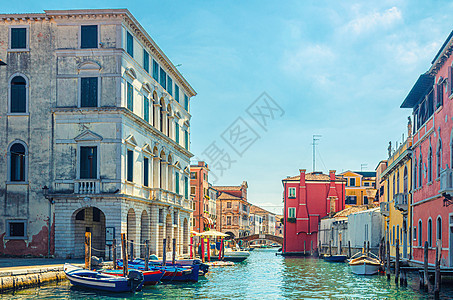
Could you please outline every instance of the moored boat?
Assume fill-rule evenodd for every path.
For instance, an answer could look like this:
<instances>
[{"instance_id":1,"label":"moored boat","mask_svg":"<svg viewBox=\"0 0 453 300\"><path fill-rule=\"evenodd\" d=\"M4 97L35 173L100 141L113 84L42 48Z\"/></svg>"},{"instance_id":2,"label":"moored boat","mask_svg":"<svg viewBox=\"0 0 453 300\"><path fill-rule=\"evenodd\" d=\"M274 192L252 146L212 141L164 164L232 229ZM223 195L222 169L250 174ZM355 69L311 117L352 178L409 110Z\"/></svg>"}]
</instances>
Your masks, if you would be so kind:
<instances>
[{"instance_id":1,"label":"moored boat","mask_svg":"<svg viewBox=\"0 0 453 300\"><path fill-rule=\"evenodd\" d=\"M344 262L347 258L347 256L345 255L326 255L328 256L323 256L323 258L325 261L334 262Z\"/></svg>"},{"instance_id":2,"label":"moored boat","mask_svg":"<svg viewBox=\"0 0 453 300\"><path fill-rule=\"evenodd\" d=\"M154 268L150 270L146 271L142 271L144 277L144 281L143 284L146 285L155 285L159 283L163 277L165 272L165 271ZM104 274L116 276L123 276L123 270L101 270L100 272ZM131 270L135 270L133 269L128 269Z\"/></svg>"},{"instance_id":3,"label":"moored boat","mask_svg":"<svg viewBox=\"0 0 453 300\"><path fill-rule=\"evenodd\" d=\"M141 290L143 285L144 277L141 271L135 270L131 270L128 275L128 277L122 277L109 275L94 271L86 270L76 266L68 264L64 264L64 272L72 285L86 288L111 292L135 292Z\"/></svg>"},{"instance_id":4,"label":"moored boat","mask_svg":"<svg viewBox=\"0 0 453 300\"><path fill-rule=\"evenodd\" d=\"M164 266L152 266L151 264L151 268L153 268L164 271L164 274L161 281L166 282L176 281L193 282L198 282L199 272L199 265L185 266L177 266L179 265L171 266L168 265ZM145 270L145 265L143 260L128 261L128 267L132 269L141 270L141 271ZM117 260L117 264L119 268L123 267L123 260Z\"/></svg>"},{"instance_id":5,"label":"moored boat","mask_svg":"<svg viewBox=\"0 0 453 300\"><path fill-rule=\"evenodd\" d=\"M378 273L380 266L381 268L381 263L379 259L375 255L371 253L366 253L358 252L349 260L349 264L353 273L359 275L372 275Z\"/></svg>"},{"instance_id":6,"label":"moored boat","mask_svg":"<svg viewBox=\"0 0 453 300\"><path fill-rule=\"evenodd\" d=\"M241 262L248 258L250 255L249 251L227 249L226 249L225 249L224 253L223 258L225 261L240 262Z\"/></svg>"}]
</instances>

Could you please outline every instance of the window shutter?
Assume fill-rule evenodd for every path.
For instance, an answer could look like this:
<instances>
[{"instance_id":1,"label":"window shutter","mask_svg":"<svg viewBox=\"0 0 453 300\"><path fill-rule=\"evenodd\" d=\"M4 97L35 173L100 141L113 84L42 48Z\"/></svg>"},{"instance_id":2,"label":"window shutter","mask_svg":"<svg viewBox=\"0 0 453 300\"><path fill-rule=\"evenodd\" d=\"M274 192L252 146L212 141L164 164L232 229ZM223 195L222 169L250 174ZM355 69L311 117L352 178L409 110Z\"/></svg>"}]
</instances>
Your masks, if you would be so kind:
<instances>
[{"instance_id":1,"label":"window shutter","mask_svg":"<svg viewBox=\"0 0 453 300\"><path fill-rule=\"evenodd\" d=\"M127 150L127 181L132 182L133 180L133 151L129 150Z\"/></svg>"},{"instance_id":2,"label":"window shutter","mask_svg":"<svg viewBox=\"0 0 453 300\"><path fill-rule=\"evenodd\" d=\"M177 171L175 174L176 190L175 189L177 195L178 193L179 195L179 174Z\"/></svg>"},{"instance_id":3,"label":"window shutter","mask_svg":"<svg viewBox=\"0 0 453 300\"><path fill-rule=\"evenodd\" d=\"M447 94L450 95L452 94L452 90L453 74L453 68L451 65L448 69L448 89Z\"/></svg>"}]
</instances>

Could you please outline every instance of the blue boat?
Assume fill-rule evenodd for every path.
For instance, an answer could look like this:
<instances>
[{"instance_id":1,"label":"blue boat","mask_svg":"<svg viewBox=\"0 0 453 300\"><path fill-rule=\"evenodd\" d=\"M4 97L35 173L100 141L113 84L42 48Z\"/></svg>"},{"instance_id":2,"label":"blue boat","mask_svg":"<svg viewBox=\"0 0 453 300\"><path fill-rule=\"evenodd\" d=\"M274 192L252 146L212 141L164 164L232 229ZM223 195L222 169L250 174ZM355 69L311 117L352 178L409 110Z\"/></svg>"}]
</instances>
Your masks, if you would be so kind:
<instances>
[{"instance_id":1,"label":"blue boat","mask_svg":"<svg viewBox=\"0 0 453 300\"><path fill-rule=\"evenodd\" d=\"M325 261L334 262L344 262L347 258L347 256L345 255L326 255L328 256L324 256L323 258Z\"/></svg>"},{"instance_id":2,"label":"blue boat","mask_svg":"<svg viewBox=\"0 0 453 300\"><path fill-rule=\"evenodd\" d=\"M99 272L87 270L68 264L64 264L64 272L72 285L86 288L111 292L133 292L140 291L143 285L144 277L141 271L135 270L131 270L128 275L128 277L122 277L103 274Z\"/></svg>"},{"instance_id":3,"label":"blue boat","mask_svg":"<svg viewBox=\"0 0 453 300\"><path fill-rule=\"evenodd\" d=\"M176 264L172 266L168 265L162 266L151 265L150 268L155 268L165 271L164 275L160 281L167 282L175 281L190 282L198 282L199 275L200 265L185 266L177 265ZM128 261L128 267L134 269L143 271L145 269L145 265L143 260ZM122 268L123 264L123 260L117 260L118 267Z\"/></svg>"},{"instance_id":4,"label":"blue boat","mask_svg":"<svg viewBox=\"0 0 453 300\"><path fill-rule=\"evenodd\" d=\"M144 285L155 285L159 283L164 275L165 272L156 268L150 268L150 270L146 271L142 271L144 278ZM100 272L104 274L116 276L123 276L123 270L101 270ZM129 273L131 270L135 270L133 269L129 269Z\"/></svg>"}]
</instances>

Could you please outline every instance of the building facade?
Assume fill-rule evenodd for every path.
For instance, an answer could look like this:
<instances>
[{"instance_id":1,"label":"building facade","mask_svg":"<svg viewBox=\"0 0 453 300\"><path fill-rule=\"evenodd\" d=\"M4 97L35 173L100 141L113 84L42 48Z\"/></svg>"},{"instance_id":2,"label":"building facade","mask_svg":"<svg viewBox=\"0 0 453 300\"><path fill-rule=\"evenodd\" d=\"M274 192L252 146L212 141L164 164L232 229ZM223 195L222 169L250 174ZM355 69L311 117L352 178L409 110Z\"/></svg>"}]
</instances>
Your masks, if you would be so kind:
<instances>
[{"instance_id":1,"label":"building facade","mask_svg":"<svg viewBox=\"0 0 453 300\"><path fill-rule=\"evenodd\" d=\"M347 180L346 193L346 201L345 199L346 206L355 205L365 205L372 204L376 196L376 172L364 171L347 171L340 174L342 176Z\"/></svg>"},{"instance_id":2,"label":"building facade","mask_svg":"<svg viewBox=\"0 0 453 300\"><path fill-rule=\"evenodd\" d=\"M150 240L151 253L162 254L164 238L177 240L178 253L187 253L192 209L189 196L190 125L189 98L197 94L134 17L125 9L47 11L38 14L0 15L0 33L2 40L8 41L8 46L0 48L0 55L8 65L0 71L0 79L4 105L1 113L2 145L5 150L3 179L4 203L0 228L3 240L1 254L53 254L59 257L82 257L84 253L84 234L88 231L92 233L93 248L103 251L110 250L114 239L120 245L120 233L126 233L134 256L144 256L144 240ZM103 256L103 252L93 250L93 254Z\"/></svg>"},{"instance_id":3,"label":"building facade","mask_svg":"<svg viewBox=\"0 0 453 300\"><path fill-rule=\"evenodd\" d=\"M411 108L413 116L412 121L413 126L412 159L412 211L413 227L412 232L413 262L422 263L424 259L424 244L428 241L428 258L430 265L435 263L435 251L436 240L440 241L442 247L441 254L441 265L453 267L453 214L449 206L453 191L453 137L451 113L453 109L452 101L453 63L452 51L453 47L453 32L452 32L434 58L430 68L420 76L403 102L400 108Z\"/></svg>"},{"instance_id":4,"label":"building facade","mask_svg":"<svg viewBox=\"0 0 453 300\"><path fill-rule=\"evenodd\" d=\"M217 230L230 235L232 237L242 237L250 234L250 223L249 219L250 209L250 203L247 202L247 192L248 184L244 180L240 186L214 186L213 188L219 192L219 196L217 198Z\"/></svg>"},{"instance_id":5,"label":"building facade","mask_svg":"<svg viewBox=\"0 0 453 300\"><path fill-rule=\"evenodd\" d=\"M283 254L302 254L317 248L318 234L318 224L322 218L329 215L331 216L337 212L345 208L345 191L346 181L341 177L335 175L335 171L330 171L328 176L319 172L307 173L305 169L300 169L300 176L289 177L282 180L284 191L284 237Z\"/></svg>"},{"instance_id":6,"label":"building facade","mask_svg":"<svg viewBox=\"0 0 453 300\"><path fill-rule=\"evenodd\" d=\"M208 181L208 175L209 171L208 164L200 160L196 165L190 165L190 172L191 196L193 196L194 202L193 226L193 230L197 232L203 232L215 227L213 220L210 216L210 212L212 209L210 206L210 185Z\"/></svg>"},{"instance_id":7,"label":"building facade","mask_svg":"<svg viewBox=\"0 0 453 300\"><path fill-rule=\"evenodd\" d=\"M250 209L250 213L255 215L256 216L260 216L262 221L262 228L260 233L266 234L275 235L276 223L276 215L260 207L255 205L251 205Z\"/></svg>"}]
</instances>

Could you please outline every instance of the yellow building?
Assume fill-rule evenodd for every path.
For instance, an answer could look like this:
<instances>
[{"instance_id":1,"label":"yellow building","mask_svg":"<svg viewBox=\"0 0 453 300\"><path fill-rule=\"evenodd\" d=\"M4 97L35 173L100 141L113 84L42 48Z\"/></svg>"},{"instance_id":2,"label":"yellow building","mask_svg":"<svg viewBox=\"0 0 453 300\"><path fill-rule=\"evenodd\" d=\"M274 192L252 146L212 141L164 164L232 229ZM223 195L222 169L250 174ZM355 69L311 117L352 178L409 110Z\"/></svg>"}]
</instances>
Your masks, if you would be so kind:
<instances>
[{"instance_id":1,"label":"yellow building","mask_svg":"<svg viewBox=\"0 0 453 300\"><path fill-rule=\"evenodd\" d=\"M376 172L366 171L349 171L349 170L340 174L347 180L346 191L346 196L345 201L346 207L350 207L356 205L365 205L372 204L375 198L376 194Z\"/></svg>"},{"instance_id":2,"label":"yellow building","mask_svg":"<svg viewBox=\"0 0 453 300\"><path fill-rule=\"evenodd\" d=\"M394 151L389 147L389 156L386 168L380 176L380 181L384 191L382 202L380 203L381 209L381 213L384 217L384 223L385 241L390 241L390 255L395 257L396 249L396 240L399 240L400 258L410 259L412 253L411 242L411 200L411 192L410 194L412 180L411 159L411 154L412 138L410 137Z\"/></svg>"}]
</instances>

